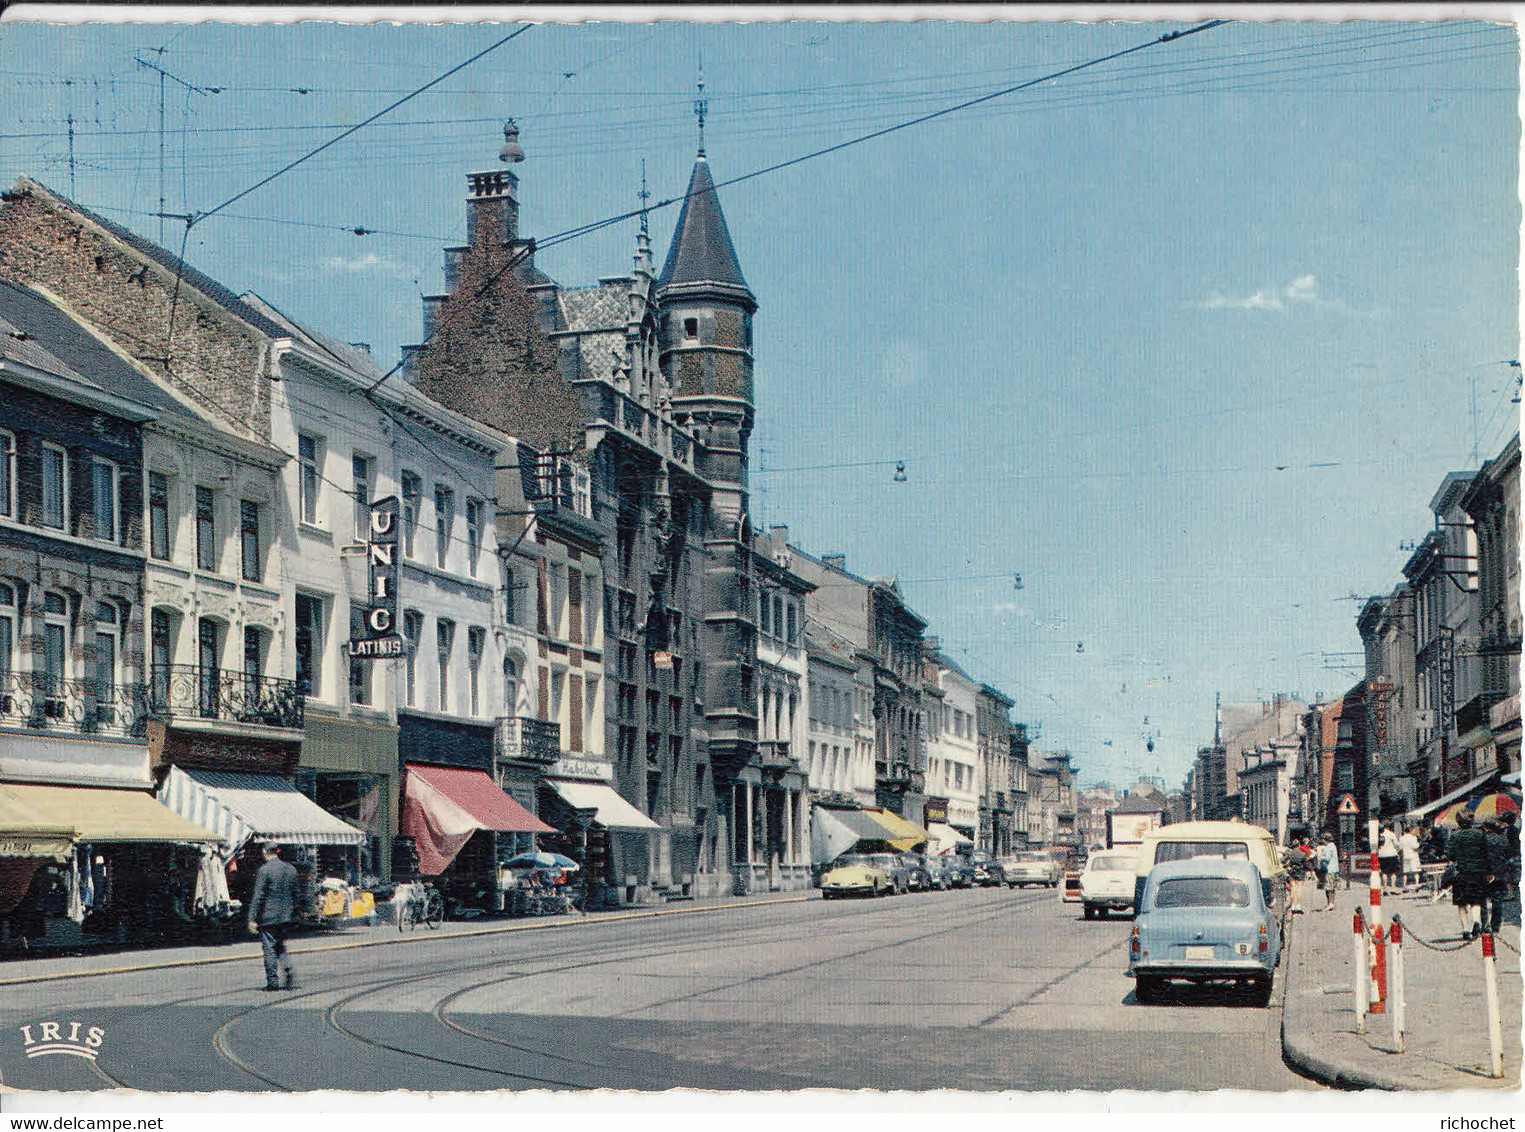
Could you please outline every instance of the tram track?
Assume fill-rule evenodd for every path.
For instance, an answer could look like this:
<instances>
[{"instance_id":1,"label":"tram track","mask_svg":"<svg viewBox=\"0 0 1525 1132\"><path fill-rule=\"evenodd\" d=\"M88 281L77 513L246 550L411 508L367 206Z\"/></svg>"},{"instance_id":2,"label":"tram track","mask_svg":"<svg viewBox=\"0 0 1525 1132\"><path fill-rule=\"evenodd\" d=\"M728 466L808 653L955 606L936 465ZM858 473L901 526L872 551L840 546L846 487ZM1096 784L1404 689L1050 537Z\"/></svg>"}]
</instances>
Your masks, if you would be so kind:
<instances>
[{"instance_id":1,"label":"tram track","mask_svg":"<svg viewBox=\"0 0 1525 1132\"><path fill-rule=\"evenodd\" d=\"M464 1024L455 1008L466 995L508 983L690 953L694 947L714 939L718 925L694 922L691 930L667 935L633 951L628 944L612 955L607 940L589 938L548 965L504 955L376 982L372 973L362 984L348 979L285 994L275 1001L254 1003L221 1022L206 1041L216 1058L265 1090L292 1092L310 1087L279 1077L240 1052L239 1034L269 1012L297 1003L339 993L343 995L323 1009L323 1028L369 1049L533 1087L574 1090L608 1086L606 1077L593 1082L575 1079L578 1069L618 1074L623 1066L601 1059L575 1056L512 1040ZM440 996L426 1010L437 1026L478 1042L567 1068L568 1073L522 1071L481 1059L450 1056L365 1033L347 1019L364 1000L433 981L467 976L511 963L519 969L458 987ZM1003 919L1042 900L1042 896L981 903L932 930L907 937L878 942L799 965L650 1004L666 1005L866 955L881 949L910 945ZM887 925L877 913L904 907L898 899L893 906L843 907L791 923L783 934L771 939L742 939L727 946L755 946L761 942L783 949L820 934L825 921L836 935L881 933ZM155 1004L129 1016L127 1021L139 1020L158 1011L211 1004L231 993L221 989ZM92 1062L95 1071L113 1088L136 1088L128 1077ZM772 922L743 929L747 934L770 933L785 925ZM655 1085L645 1077L643 1087L672 1087L680 1082ZM588 928L618 921L583 921Z\"/></svg>"}]
</instances>

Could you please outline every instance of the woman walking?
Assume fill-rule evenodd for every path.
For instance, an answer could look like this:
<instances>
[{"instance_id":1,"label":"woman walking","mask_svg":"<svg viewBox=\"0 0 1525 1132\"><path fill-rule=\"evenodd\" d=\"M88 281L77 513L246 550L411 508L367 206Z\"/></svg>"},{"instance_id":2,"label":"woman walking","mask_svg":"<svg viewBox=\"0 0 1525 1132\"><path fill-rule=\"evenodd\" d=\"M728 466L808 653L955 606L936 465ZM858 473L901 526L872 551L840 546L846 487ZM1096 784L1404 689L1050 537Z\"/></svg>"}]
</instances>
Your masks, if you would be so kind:
<instances>
[{"instance_id":1,"label":"woman walking","mask_svg":"<svg viewBox=\"0 0 1525 1132\"><path fill-rule=\"evenodd\" d=\"M1402 863L1403 885L1406 888L1417 886L1420 882L1422 870L1419 840L1412 827L1407 827L1398 839Z\"/></svg>"},{"instance_id":2,"label":"woman walking","mask_svg":"<svg viewBox=\"0 0 1525 1132\"><path fill-rule=\"evenodd\" d=\"M1382 890L1388 894L1397 891L1401 864L1401 853L1398 838L1390 823L1385 823L1381 829L1378 845L1378 860Z\"/></svg>"}]
</instances>

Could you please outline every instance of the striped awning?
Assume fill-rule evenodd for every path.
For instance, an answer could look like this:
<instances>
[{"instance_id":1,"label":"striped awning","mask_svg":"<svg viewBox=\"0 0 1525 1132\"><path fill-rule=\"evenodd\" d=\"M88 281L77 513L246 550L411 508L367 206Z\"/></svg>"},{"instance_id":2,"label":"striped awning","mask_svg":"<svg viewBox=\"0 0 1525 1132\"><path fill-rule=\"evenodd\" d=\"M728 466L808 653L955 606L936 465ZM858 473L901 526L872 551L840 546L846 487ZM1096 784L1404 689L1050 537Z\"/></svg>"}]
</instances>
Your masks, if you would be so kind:
<instances>
[{"instance_id":1,"label":"striped awning","mask_svg":"<svg viewBox=\"0 0 1525 1132\"><path fill-rule=\"evenodd\" d=\"M160 788L158 799L176 813L220 835L225 855L234 855L252 836L290 844L321 845L358 845L365 841L365 833L321 809L286 780L277 776L172 767Z\"/></svg>"}]
</instances>

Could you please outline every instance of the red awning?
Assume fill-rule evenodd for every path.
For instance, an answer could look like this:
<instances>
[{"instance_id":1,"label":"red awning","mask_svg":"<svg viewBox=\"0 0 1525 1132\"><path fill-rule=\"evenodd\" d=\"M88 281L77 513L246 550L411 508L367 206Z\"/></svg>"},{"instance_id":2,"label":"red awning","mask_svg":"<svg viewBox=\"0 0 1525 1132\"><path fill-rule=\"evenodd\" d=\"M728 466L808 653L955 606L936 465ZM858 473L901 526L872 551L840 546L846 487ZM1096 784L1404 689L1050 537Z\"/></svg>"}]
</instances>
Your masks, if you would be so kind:
<instances>
[{"instance_id":1,"label":"red awning","mask_svg":"<svg viewBox=\"0 0 1525 1132\"><path fill-rule=\"evenodd\" d=\"M556 832L499 788L486 773L473 770L408 764L401 825L403 833L415 839L422 875L439 875L451 862L471 835L480 830L535 833Z\"/></svg>"}]
</instances>

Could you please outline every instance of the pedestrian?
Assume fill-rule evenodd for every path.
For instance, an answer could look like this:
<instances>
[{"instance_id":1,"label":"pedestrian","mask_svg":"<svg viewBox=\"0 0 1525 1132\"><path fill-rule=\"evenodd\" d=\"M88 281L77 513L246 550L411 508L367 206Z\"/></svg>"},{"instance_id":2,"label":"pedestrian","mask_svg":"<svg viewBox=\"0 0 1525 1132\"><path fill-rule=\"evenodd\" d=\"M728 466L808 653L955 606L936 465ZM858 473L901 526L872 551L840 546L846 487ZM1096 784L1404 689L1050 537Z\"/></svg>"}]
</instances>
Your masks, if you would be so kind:
<instances>
[{"instance_id":1,"label":"pedestrian","mask_svg":"<svg viewBox=\"0 0 1525 1132\"><path fill-rule=\"evenodd\" d=\"M1324 910L1330 910L1334 904L1334 893L1340 881L1340 862L1339 853L1331 834L1325 833L1315 853L1314 860L1319 886L1324 892L1325 900Z\"/></svg>"},{"instance_id":2,"label":"pedestrian","mask_svg":"<svg viewBox=\"0 0 1525 1132\"><path fill-rule=\"evenodd\" d=\"M263 846L264 862L256 873L249 909L249 931L261 939L266 980L265 991L289 989L294 985L292 969L286 946L287 937L296 915L297 872L294 866L280 858L280 845L271 841Z\"/></svg>"},{"instance_id":3,"label":"pedestrian","mask_svg":"<svg viewBox=\"0 0 1525 1132\"><path fill-rule=\"evenodd\" d=\"M1385 823L1381 829L1378 845L1378 861L1380 873L1380 883L1383 891L1390 893L1397 889L1401 864L1401 853L1398 838L1390 823Z\"/></svg>"},{"instance_id":4,"label":"pedestrian","mask_svg":"<svg viewBox=\"0 0 1525 1132\"><path fill-rule=\"evenodd\" d=\"M1456 814L1457 828L1447 838L1447 855L1452 864L1452 901L1458 910L1462 938L1477 938L1483 930L1481 919L1482 909L1492 877L1490 869L1490 851L1487 838L1482 830L1474 827L1473 815L1463 809Z\"/></svg>"},{"instance_id":5,"label":"pedestrian","mask_svg":"<svg viewBox=\"0 0 1525 1132\"><path fill-rule=\"evenodd\" d=\"M1422 871L1419 840L1412 826L1405 828L1399 839L1399 844L1402 861L1403 883L1405 888L1419 885Z\"/></svg>"},{"instance_id":6,"label":"pedestrian","mask_svg":"<svg viewBox=\"0 0 1525 1132\"><path fill-rule=\"evenodd\" d=\"M1512 813L1484 821L1484 833L1488 843L1490 878L1483 918L1483 930L1495 935L1504 923L1504 904L1510 900L1518 880L1518 840L1511 836L1509 826L1502 818L1514 818Z\"/></svg>"}]
</instances>

